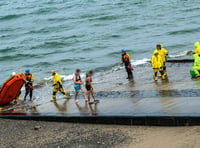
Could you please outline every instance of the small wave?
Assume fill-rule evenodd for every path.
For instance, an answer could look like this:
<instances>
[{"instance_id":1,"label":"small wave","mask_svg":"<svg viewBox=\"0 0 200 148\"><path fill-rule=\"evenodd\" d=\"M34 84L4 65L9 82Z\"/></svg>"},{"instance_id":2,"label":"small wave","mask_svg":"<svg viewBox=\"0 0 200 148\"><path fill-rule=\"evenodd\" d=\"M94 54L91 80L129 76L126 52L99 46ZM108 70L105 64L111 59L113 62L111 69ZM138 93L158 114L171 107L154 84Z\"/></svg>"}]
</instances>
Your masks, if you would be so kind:
<instances>
[{"instance_id":1,"label":"small wave","mask_svg":"<svg viewBox=\"0 0 200 148\"><path fill-rule=\"evenodd\" d=\"M26 14L20 14L16 15L12 14L14 15L8 15L0 17L1 22L2 21L5 20L9 20L18 18L25 15Z\"/></svg>"},{"instance_id":2,"label":"small wave","mask_svg":"<svg viewBox=\"0 0 200 148\"><path fill-rule=\"evenodd\" d=\"M62 80L65 81L73 80L73 78L74 74L69 74L71 75L60 75ZM45 81L49 81L53 79L53 77L52 76L44 78ZM80 77L84 79L86 76L87 75L83 73L79 76L82 76Z\"/></svg>"},{"instance_id":3,"label":"small wave","mask_svg":"<svg viewBox=\"0 0 200 148\"><path fill-rule=\"evenodd\" d=\"M194 28L192 29L187 29L174 31L167 33L170 35L179 35L193 33L198 32L200 28Z\"/></svg>"},{"instance_id":4,"label":"small wave","mask_svg":"<svg viewBox=\"0 0 200 148\"><path fill-rule=\"evenodd\" d=\"M145 59L137 60L132 60L133 65L135 66L142 65L146 64L150 62L150 59L144 58Z\"/></svg>"},{"instance_id":5,"label":"small wave","mask_svg":"<svg viewBox=\"0 0 200 148\"><path fill-rule=\"evenodd\" d=\"M169 58L174 58L183 57L188 55L192 55L193 51L189 50L190 51L185 51L171 55L168 55Z\"/></svg>"}]
</instances>

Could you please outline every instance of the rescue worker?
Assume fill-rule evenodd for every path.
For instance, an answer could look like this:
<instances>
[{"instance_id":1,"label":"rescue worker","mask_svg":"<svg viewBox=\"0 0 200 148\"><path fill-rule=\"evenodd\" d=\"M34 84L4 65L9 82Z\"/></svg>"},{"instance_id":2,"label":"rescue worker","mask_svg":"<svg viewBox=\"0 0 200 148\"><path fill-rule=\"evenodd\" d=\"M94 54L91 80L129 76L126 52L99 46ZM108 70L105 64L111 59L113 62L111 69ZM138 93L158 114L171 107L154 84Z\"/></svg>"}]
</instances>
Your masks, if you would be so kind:
<instances>
[{"instance_id":1,"label":"rescue worker","mask_svg":"<svg viewBox=\"0 0 200 148\"><path fill-rule=\"evenodd\" d=\"M95 98L93 89L92 82L93 71L89 71L89 72L86 77L86 87L88 95L88 102L89 104L98 103L99 101ZM91 94L94 100L94 102L90 102L90 96Z\"/></svg>"},{"instance_id":2,"label":"rescue worker","mask_svg":"<svg viewBox=\"0 0 200 148\"><path fill-rule=\"evenodd\" d=\"M15 104L16 103L19 101L21 101L19 97L21 93L21 89L18 95L14 100ZM15 71L14 73L13 71L11 75L12 76L16 75Z\"/></svg>"},{"instance_id":3,"label":"rescue worker","mask_svg":"<svg viewBox=\"0 0 200 148\"><path fill-rule=\"evenodd\" d=\"M166 79L164 77L164 73L162 67L163 64L162 59L157 50L155 50L153 54L151 59L153 71L154 71L154 75L153 76L155 81L157 81L157 76L158 70L160 72L161 76L162 79Z\"/></svg>"},{"instance_id":4,"label":"rescue worker","mask_svg":"<svg viewBox=\"0 0 200 148\"><path fill-rule=\"evenodd\" d=\"M33 86L34 78L33 74L31 74L29 69L26 69L25 72L25 74L24 74L26 78L25 91L24 101L26 101L26 98L29 93L30 99L31 100L32 100L33 90Z\"/></svg>"},{"instance_id":5,"label":"rescue worker","mask_svg":"<svg viewBox=\"0 0 200 148\"><path fill-rule=\"evenodd\" d=\"M197 53L195 54L200 54L200 43L198 41L194 43L195 51L194 49L194 54Z\"/></svg>"},{"instance_id":6,"label":"rescue worker","mask_svg":"<svg viewBox=\"0 0 200 148\"><path fill-rule=\"evenodd\" d=\"M164 45L159 44L156 46L156 50L157 50L159 55L161 56L162 60L162 66L164 74L165 77L167 74L166 61L167 61L166 56L168 55L168 51L162 46ZM161 72L160 75L158 76L161 76Z\"/></svg>"},{"instance_id":7,"label":"rescue worker","mask_svg":"<svg viewBox=\"0 0 200 148\"><path fill-rule=\"evenodd\" d=\"M53 92L51 101L53 102L56 101L56 95L59 90L63 95L66 95L66 99L69 99L70 98L70 94L65 90L64 90L62 85L62 81L59 74L55 71L52 71L53 81L53 86L52 84L53 88Z\"/></svg>"},{"instance_id":8,"label":"rescue worker","mask_svg":"<svg viewBox=\"0 0 200 148\"><path fill-rule=\"evenodd\" d=\"M133 70L131 66L131 58L129 54L127 53L125 49L123 49L121 50L122 54L121 61L122 62L122 66L125 65L125 68L128 76L127 79L133 79L133 75L132 70Z\"/></svg>"},{"instance_id":9,"label":"rescue worker","mask_svg":"<svg viewBox=\"0 0 200 148\"><path fill-rule=\"evenodd\" d=\"M193 68L197 78L198 77L200 76L199 70L200 72L200 54L195 53L193 56L194 56L194 63Z\"/></svg>"},{"instance_id":10,"label":"rescue worker","mask_svg":"<svg viewBox=\"0 0 200 148\"><path fill-rule=\"evenodd\" d=\"M80 73L80 69L77 69L75 74L73 78L74 83L75 95L75 102L78 103L77 97L80 90L82 91L82 92L86 103L88 101L86 97L85 91L83 86L84 84L81 78Z\"/></svg>"}]
</instances>

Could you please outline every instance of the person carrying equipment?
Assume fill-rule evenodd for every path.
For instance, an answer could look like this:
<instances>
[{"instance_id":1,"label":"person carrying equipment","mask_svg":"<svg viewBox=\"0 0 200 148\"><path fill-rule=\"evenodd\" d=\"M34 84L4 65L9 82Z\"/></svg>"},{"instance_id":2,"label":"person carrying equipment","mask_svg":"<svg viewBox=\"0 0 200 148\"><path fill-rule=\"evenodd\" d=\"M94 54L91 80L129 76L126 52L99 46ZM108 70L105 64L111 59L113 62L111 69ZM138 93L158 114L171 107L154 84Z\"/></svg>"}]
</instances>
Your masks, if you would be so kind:
<instances>
[{"instance_id":1,"label":"person carrying equipment","mask_svg":"<svg viewBox=\"0 0 200 148\"><path fill-rule=\"evenodd\" d=\"M60 76L56 71L52 71L53 80L53 84L52 87L53 85L53 90L51 102L57 101L56 100L56 95L59 90L63 95L66 95L66 99L69 99L70 98L70 94L65 90L63 89L62 82Z\"/></svg>"},{"instance_id":2,"label":"person carrying equipment","mask_svg":"<svg viewBox=\"0 0 200 148\"><path fill-rule=\"evenodd\" d=\"M154 71L154 80L157 81L157 76L158 70L160 72L161 76L162 79L166 79L164 77L164 73L162 67L163 64L161 56L159 55L157 50L155 50L153 54L151 59L153 71Z\"/></svg>"},{"instance_id":3,"label":"person carrying equipment","mask_svg":"<svg viewBox=\"0 0 200 148\"><path fill-rule=\"evenodd\" d=\"M159 44L156 46L156 50L157 50L159 55L161 56L162 60L162 69L163 67L164 76L168 75L167 74L166 61L167 61L166 56L168 55L168 51L162 46L164 45ZM161 74L160 75L161 77Z\"/></svg>"},{"instance_id":4,"label":"person carrying equipment","mask_svg":"<svg viewBox=\"0 0 200 148\"><path fill-rule=\"evenodd\" d=\"M26 78L25 91L24 101L26 101L26 98L29 93L30 96L30 100L32 100L33 90L33 86L34 78L33 74L31 74L29 69L26 69L25 72L25 74L24 74Z\"/></svg>"},{"instance_id":5,"label":"person carrying equipment","mask_svg":"<svg viewBox=\"0 0 200 148\"><path fill-rule=\"evenodd\" d=\"M91 104L93 103L93 102L90 102L90 95L92 94L93 99L94 99L94 103L96 103L100 102L97 100L96 99L94 95L94 93L92 85L92 81L93 71L89 71L89 72L86 76L86 87L88 95L88 103Z\"/></svg>"},{"instance_id":6,"label":"person carrying equipment","mask_svg":"<svg viewBox=\"0 0 200 148\"><path fill-rule=\"evenodd\" d=\"M80 76L80 69L77 69L75 74L73 78L74 83L75 95L75 102L78 103L77 97L80 90L82 91L85 101L86 103L88 101L86 97L85 91L83 86L84 84Z\"/></svg>"},{"instance_id":7,"label":"person carrying equipment","mask_svg":"<svg viewBox=\"0 0 200 148\"><path fill-rule=\"evenodd\" d=\"M200 43L198 41L194 43L195 51L194 49L194 54L200 54Z\"/></svg>"},{"instance_id":8,"label":"person carrying equipment","mask_svg":"<svg viewBox=\"0 0 200 148\"><path fill-rule=\"evenodd\" d=\"M196 75L196 77L199 77L200 75L199 70L200 72L200 54L197 54L197 53L193 55L194 59L194 62L193 69Z\"/></svg>"},{"instance_id":9,"label":"person carrying equipment","mask_svg":"<svg viewBox=\"0 0 200 148\"><path fill-rule=\"evenodd\" d=\"M125 67L128 77L126 78L128 79L133 79L133 73L132 72L133 68L131 66L131 58L129 54L127 53L125 49L123 49L121 50L122 54L121 60L122 64L122 67L124 63Z\"/></svg>"}]
</instances>

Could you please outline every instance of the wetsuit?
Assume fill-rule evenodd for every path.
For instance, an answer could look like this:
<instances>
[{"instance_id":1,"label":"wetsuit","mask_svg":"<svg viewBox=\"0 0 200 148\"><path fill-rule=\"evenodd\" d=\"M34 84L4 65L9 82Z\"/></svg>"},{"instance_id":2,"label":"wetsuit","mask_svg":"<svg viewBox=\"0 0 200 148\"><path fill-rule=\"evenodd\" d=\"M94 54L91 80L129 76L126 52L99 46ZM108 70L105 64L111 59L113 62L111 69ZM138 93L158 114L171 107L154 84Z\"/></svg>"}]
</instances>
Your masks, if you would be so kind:
<instances>
[{"instance_id":1,"label":"wetsuit","mask_svg":"<svg viewBox=\"0 0 200 148\"><path fill-rule=\"evenodd\" d=\"M25 101L27 96L29 93L30 99L31 100L32 100L33 90L33 84L34 78L32 74L31 73L25 74L26 80L27 81L25 85L25 92L26 90L24 99Z\"/></svg>"},{"instance_id":2,"label":"wetsuit","mask_svg":"<svg viewBox=\"0 0 200 148\"><path fill-rule=\"evenodd\" d=\"M125 67L128 77L128 79L132 79L133 78L133 74L131 69L128 67L131 66L131 59L129 55L130 54L124 53L126 54L122 54L122 63L126 64L125 65Z\"/></svg>"}]
</instances>

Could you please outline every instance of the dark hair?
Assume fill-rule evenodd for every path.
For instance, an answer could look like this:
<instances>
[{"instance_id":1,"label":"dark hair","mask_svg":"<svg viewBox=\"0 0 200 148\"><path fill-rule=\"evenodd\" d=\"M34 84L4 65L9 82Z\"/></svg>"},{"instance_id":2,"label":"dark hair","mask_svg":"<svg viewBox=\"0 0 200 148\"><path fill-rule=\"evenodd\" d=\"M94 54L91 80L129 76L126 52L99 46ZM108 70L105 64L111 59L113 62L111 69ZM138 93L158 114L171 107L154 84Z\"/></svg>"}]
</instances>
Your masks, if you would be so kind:
<instances>
[{"instance_id":1,"label":"dark hair","mask_svg":"<svg viewBox=\"0 0 200 148\"><path fill-rule=\"evenodd\" d=\"M93 71L91 70L90 69L89 74L93 74Z\"/></svg>"},{"instance_id":2,"label":"dark hair","mask_svg":"<svg viewBox=\"0 0 200 148\"><path fill-rule=\"evenodd\" d=\"M80 69L77 69L76 72L80 72Z\"/></svg>"}]
</instances>

